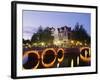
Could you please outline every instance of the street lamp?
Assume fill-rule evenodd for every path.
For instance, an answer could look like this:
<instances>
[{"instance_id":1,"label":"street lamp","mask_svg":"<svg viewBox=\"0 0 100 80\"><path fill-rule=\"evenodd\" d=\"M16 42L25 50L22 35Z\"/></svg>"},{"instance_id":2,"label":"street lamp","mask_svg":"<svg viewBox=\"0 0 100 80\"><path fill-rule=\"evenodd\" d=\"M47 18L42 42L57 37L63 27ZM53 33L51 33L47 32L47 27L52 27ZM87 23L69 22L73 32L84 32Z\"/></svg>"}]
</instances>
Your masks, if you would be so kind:
<instances>
[{"instance_id":1,"label":"street lamp","mask_svg":"<svg viewBox=\"0 0 100 80\"><path fill-rule=\"evenodd\" d=\"M40 45L45 46L45 43L43 42L40 43L42 44Z\"/></svg>"}]
</instances>

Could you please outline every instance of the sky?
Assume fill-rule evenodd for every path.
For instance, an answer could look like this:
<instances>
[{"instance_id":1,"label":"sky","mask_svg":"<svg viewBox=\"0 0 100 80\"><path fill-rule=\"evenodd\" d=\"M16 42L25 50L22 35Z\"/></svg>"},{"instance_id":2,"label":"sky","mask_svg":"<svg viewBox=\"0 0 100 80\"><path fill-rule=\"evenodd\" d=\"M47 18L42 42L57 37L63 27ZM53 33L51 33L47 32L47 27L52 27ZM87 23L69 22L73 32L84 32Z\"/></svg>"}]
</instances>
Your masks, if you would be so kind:
<instances>
[{"instance_id":1,"label":"sky","mask_svg":"<svg viewBox=\"0 0 100 80\"><path fill-rule=\"evenodd\" d=\"M49 12L45 11L34 11L24 10L23 13L23 38L26 39L31 39L32 35L36 32L37 32L38 28L41 26L44 28L48 26L51 27L56 27L54 28L62 27L66 25L66 26L71 27L72 30L75 26L77 22L81 25L82 24L85 29L90 36L90 32L91 28L90 30L91 22L91 14L89 13L82 13L66 12L53 12L47 11Z\"/></svg>"}]
</instances>

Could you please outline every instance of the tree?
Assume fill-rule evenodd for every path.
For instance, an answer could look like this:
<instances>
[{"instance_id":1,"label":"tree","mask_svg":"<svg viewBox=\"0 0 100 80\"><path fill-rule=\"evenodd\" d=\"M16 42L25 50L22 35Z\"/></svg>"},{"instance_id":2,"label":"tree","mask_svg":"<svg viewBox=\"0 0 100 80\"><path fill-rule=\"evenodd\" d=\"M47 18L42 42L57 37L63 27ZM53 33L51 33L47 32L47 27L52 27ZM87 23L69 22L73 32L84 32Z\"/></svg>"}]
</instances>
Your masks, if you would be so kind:
<instances>
[{"instance_id":1,"label":"tree","mask_svg":"<svg viewBox=\"0 0 100 80\"><path fill-rule=\"evenodd\" d=\"M75 26L75 27L72 31L72 38L73 40L77 40L83 42L84 44L84 42L88 44L90 43L90 37L87 32L84 28L83 25L79 25L79 24L78 22Z\"/></svg>"},{"instance_id":2,"label":"tree","mask_svg":"<svg viewBox=\"0 0 100 80\"><path fill-rule=\"evenodd\" d=\"M42 36L43 30L41 25L38 29L39 30L35 33L33 35L31 39L31 43L32 42L38 43L42 41L39 40L42 40Z\"/></svg>"},{"instance_id":3,"label":"tree","mask_svg":"<svg viewBox=\"0 0 100 80\"><path fill-rule=\"evenodd\" d=\"M32 39L31 37L31 42L38 43L44 42L46 45L54 43L53 42L54 37L50 34L52 34L49 28L50 27L47 27L43 30L42 26L40 26L37 32L33 34Z\"/></svg>"},{"instance_id":4,"label":"tree","mask_svg":"<svg viewBox=\"0 0 100 80\"><path fill-rule=\"evenodd\" d=\"M31 44L31 41L27 39L28 40L23 39L23 43L26 44L27 43Z\"/></svg>"},{"instance_id":5,"label":"tree","mask_svg":"<svg viewBox=\"0 0 100 80\"><path fill-rule=\"evenodd\" d=\"M52 44L54 39L54 37L50 34L52 34L49 28L50 27L46 27L44 30L43 35L43 40L46 44L50 43L48 44Z\"/></svg>"}]
</instances>

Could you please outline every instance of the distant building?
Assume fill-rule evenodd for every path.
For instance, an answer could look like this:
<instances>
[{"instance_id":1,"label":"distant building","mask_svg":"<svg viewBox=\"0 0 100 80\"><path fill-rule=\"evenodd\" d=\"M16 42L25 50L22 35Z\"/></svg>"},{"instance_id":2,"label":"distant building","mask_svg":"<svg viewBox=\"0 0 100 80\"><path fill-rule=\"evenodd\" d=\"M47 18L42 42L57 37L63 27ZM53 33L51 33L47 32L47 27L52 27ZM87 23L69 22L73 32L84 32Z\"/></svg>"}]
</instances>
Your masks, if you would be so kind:
<instances>
[{"instance_id":1,"label":"distant building","mask_svg":"<svg viewBox=\"0 0 100 80\"><path fill-rule=\"evenodd\" d=\"M65 27L58 28L58 34L59 40L61 40L65 41L69 39L70 39L71 35L70 36L71 32L71 27L63 26Z\"/></svg>"},{"instance_id":2,"label":"distant building","mask_svg":"<svg viewBox=\"0 0 100 80\"><path fill-rule=\"evenodd\" d=\"M60 45L64 43L65 42L67 42L70 38L71 40L71 27L63 26L65 27L56 28L56 29L52 27L51 29L50 27L51 33L52 31L52 36L54 36L54 44Z\"/></svg>"}]
</instances>

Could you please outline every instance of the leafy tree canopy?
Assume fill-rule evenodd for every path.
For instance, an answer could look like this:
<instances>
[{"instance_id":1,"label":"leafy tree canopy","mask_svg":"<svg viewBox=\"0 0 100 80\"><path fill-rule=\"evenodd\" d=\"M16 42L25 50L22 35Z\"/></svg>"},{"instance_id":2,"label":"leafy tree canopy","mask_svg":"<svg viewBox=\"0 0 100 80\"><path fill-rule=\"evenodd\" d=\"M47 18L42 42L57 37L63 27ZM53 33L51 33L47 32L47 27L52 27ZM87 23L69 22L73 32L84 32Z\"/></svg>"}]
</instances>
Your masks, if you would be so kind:
<instances>
[{"instance_id":1,"label":"leafy tree canopy","mask_svg":"<svg viewBox=\"0 0 100 80\"><path fill-rule=\"evenodd\" d=\"M43 29L42 26L40 26L37 32L33 34L32 39L31 37L31 41L35 43L39 43L44 42L45 44L49 44L53 43L53 41L54 37L50 34L52 34L49 28L50 27L45 27L47 28Z\"/></svg>"},{"instance_id":2,"label":"leafy tree canopy","mask_svg":"<svg viewBox=\"0 0 100 80\"><path fill-rule=\"evenodd\" d=\"M72 38L73 40L77 40L83 42L85 42L89 44L90 42L90 37L86 30L84 29L83 25L79 25L79 24L78 22L75 26L75 27L72 31Z\"/></svg>"}]
</instances>

